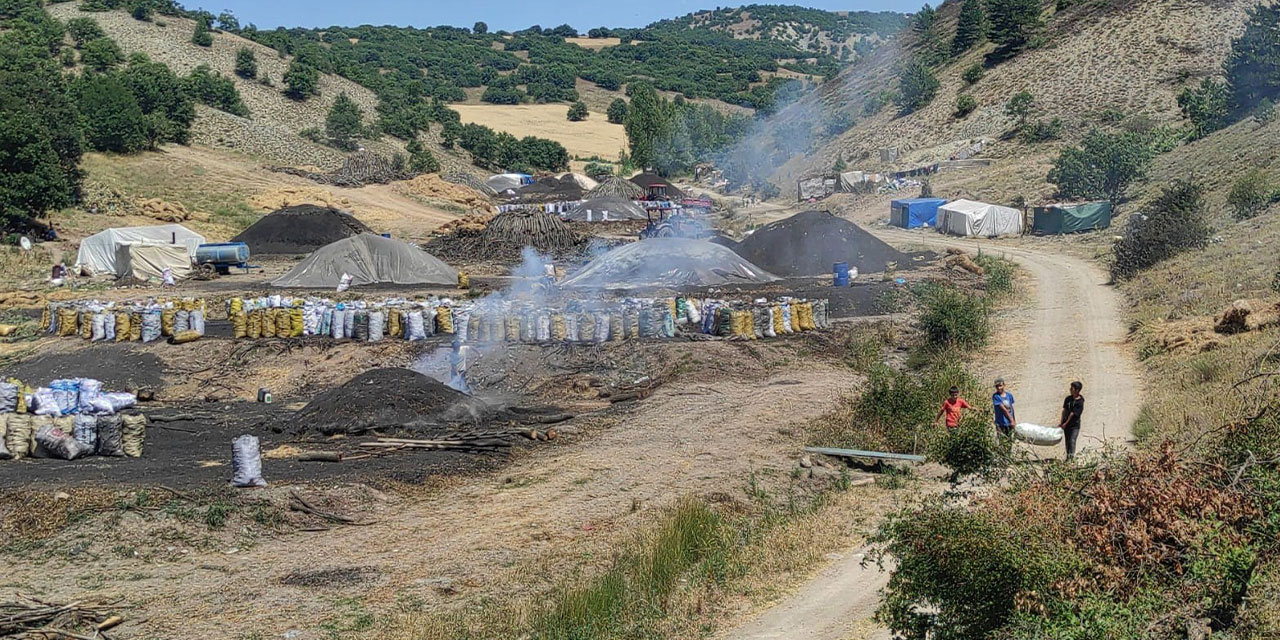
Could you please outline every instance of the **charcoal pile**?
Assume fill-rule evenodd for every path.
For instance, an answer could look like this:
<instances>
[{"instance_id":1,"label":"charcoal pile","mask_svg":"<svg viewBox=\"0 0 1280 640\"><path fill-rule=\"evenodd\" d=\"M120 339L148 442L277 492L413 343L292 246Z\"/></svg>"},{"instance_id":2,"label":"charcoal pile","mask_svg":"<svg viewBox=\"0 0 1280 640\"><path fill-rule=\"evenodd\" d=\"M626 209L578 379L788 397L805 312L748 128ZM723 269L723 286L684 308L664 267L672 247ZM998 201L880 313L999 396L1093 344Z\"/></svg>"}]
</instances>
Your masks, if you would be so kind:
<instances>
[{"instance_id":1,"label":"charcoal pile","mask_svg":"<svg viewBox=\"0 0 1280 640\"><path fill-rule=\"evenodd\" d=\"M358 151L347 156L342 167L332 173L324 174L292 167L266 167L271 171L303 177L318 183L342 187L358 188L370 184L385 184L393 181L410 179L416 174L406 166L404 157L400 155L389 157L366 151Z\"/></svg>"},{"instance_id":2,"label":"charcoal pile","mask_svg":"<svg viewBox=\"0 0 1280 640\"><path fill-rule=\"evenodd\" d=\"M628 200L636 200L645 197L646 193L644 188L629 180L616 176L610 176L584 195L585 199L593 199L603 197L613 197Z\"/></svg>"},{"instance_id":3,"label":"charcoal pile","mask_svg":"<svg viewBox=\"0 0 1280 640\"><path fill-rule=\"evenodd\" d=\"M405 368L380 368L364 372L342 385L320 394L298 412L295 433L342 434L358 434L373 430L398 430L410 423L439 423L464 422L481 416L486 409L482 403L426 375Z\"/></svg>"},{"instance_id":4,"label":"charcoal pile","mask_svg":"<svg viewBox=\"0 0 1280 640\"><path fill-rule=\"evenodd\" d=\"M846 262L863 273L883 272L891 262L900 268L910 267L911 263L907 256L851 222L822 211L806 211L762 227L743 240L734 250L750 262L781 276L811 276L831 273L833 263Z\"/></svg>"},{"instance_id":5,"label":"charcoal pile","mask_svg":"<svg viewBox=\"0 0 1280 640\"><path fill-rule=\"evenodd\" d=\"M244 242L249 246L251 255L256 256L274 254L306 254L339 240L365 233L372 233L371 229L350 214L335 208L304 204L282 208L263 217L231 240L235 242Z\"/></svg>"}]
</instances>

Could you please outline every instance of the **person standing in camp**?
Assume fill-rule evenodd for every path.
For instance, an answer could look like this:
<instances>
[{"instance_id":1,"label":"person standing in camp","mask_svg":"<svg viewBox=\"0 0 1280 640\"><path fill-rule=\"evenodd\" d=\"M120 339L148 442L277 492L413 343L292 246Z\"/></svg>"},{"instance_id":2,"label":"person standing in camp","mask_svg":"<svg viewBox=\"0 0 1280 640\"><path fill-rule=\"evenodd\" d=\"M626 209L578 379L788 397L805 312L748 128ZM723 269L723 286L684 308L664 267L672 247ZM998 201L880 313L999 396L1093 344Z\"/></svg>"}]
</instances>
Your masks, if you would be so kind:
<instances>
[{"instance_id":1,"label":"person standing in camp","mask_svg":"<svg viewBox=\"0 0 1280 640\"><path fill-rule=\"evenodd\" d=\"M973 408L964 399L960 397L960 392L958 386L952 386L949 391L949 397L944 401L936 419L941 420L945 417L945 424L947 428L954 428L958 427L962 416L962 410Z\"/></svg>"},{"instance_id":2,"label":"person standing in camp","mask_svg":"<svg viewBox=\"0 0 1280 640\"><path fill-rule=\"evenodd\" d=\"M1005 382L1003 378L996 378L995 383L995 391L992 397L993 403L995 424L998 432L1007 446L1011 446L1013 425L1016 424L1016 413L1014 408L1015 400L1013 394L1007 391Z\"/></svg>"},{"instance_id":3,"label":"person standing in camp","mask_svg":"<svg viewBox=\"0 0 1280 640\"><path fill-rule=\"evenodd\" d=\"M1081 394L1082 388L1082 383L1074 380L1070 385L1070 394L1064 400L1060 424L1058 425L1064 432L1064 441L1067 461L1073 459L1076 451L1076 445L1081 426L1081 417L1084 407L1084 398Z\"/></svg>"}]
</instances>

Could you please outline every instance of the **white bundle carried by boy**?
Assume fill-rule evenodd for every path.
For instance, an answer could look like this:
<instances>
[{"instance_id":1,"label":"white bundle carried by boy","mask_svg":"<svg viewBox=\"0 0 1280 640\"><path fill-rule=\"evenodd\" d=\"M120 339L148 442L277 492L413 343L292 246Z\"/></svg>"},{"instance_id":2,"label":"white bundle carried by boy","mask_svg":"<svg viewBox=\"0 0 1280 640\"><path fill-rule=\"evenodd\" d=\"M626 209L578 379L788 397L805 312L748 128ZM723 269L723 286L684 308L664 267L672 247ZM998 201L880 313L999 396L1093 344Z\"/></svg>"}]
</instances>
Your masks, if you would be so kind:
<instances>
[{"instance_id":1,"label":"white bundle carried by boy","mask_svg":"<svg viewBox=\"0 0 1280 640\"><path fill-rule=\"evenodd\" d=\"M1025 422L1016 424L1014 431L1014 438L1030 444L1040 446L1051 446L1059 444L1064 436L1063 430L1057 427L1044 426Z\"/></svg>"}]
</instances>

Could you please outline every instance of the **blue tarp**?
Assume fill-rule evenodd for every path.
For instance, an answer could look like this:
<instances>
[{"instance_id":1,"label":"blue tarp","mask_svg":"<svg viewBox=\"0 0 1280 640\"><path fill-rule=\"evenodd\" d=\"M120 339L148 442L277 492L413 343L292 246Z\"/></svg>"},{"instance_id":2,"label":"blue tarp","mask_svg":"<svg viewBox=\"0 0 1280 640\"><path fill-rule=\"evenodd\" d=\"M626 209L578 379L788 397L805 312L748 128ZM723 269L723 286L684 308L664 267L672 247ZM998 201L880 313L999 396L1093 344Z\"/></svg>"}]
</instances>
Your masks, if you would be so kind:
<instances>
[{"instance_id":1,"label":"blue tarp","mask_svg":"<svg viewBox=\"0 0 1280 640\"><path fill-rule=\"evenodd\" d=\"M904 228L935 227L938 208L946 203L946 199L936 198L897 199L891 202L890 224Z\"/></svg>"}]
</instances>

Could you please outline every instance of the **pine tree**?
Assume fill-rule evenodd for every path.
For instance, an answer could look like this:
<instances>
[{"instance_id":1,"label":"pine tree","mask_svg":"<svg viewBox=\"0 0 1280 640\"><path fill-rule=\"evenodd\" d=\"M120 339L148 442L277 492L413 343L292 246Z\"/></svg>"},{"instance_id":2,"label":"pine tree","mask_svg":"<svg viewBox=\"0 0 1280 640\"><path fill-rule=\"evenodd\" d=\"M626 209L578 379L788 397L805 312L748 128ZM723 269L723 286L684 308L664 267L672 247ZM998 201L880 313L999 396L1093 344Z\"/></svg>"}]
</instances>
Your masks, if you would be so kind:
<instances>
[{"instance_id":1,"label":"pine tree","mask_svg":"<svg viewBox=\"0 0 1280 640\"><path fill-rule=\"evenodd\" d=\"M205 47L211 47L213 41L208 22L203 19L198 19L195 26L191 40L194 44Z\"/></svg>"},{"instance_id":2,"label":"pine tree","mask_svg":"<svg viewBox=\"0 0 1280 640\"><path fill-rule=\"evenodd\" d=\"M440 171L440 164L432 152L428 149L415 137L407 143L405 148L409 155L409 167L411 171L418 173L434 173Z\"/></svg>"},{"instance_id":3,"label":"pine tree","mask_svg":"<svg viewBox=\"0 0 1280 640\"><path fill-rule=\"evenodd\" d=\"M296 100L302 100L309 96L318 94L319 75L317 69L295 59L290 65L282 78L288 88L285 94Z\"/></svg>"},{"instance_id":4,"label":"pine tree","mask_svg":"<svg viewBox=\"0 0 1280 640\"><path fill-rule=\"evenodd\" d=\"M632 95L625 124L632 160L638 167L645 168L652 167L656 160L656 148L659 141L668 131L670 123L671 107L670 102L659 96L652 86L643 84L630 86Z\"/></svg>"},{"instance_id":5,"label":"pine tree","mask_svg":"<svg viewBox=\"0 0 1280 640\"><path fill-rule=\"evenodd\" d=\"M567 114L568 121L576 122L585 120L589 117L589 112L584 102L578 101L571 106Z\"/></svg>"},{"instance_id":6,"label":"pine tree","mask_svg":"<svg viewBox=\"0 0 1280 640\"><path fill-rule=\"evenodd\" d=\"M628 111L628 106L626 100L622 98L616 98L609 106L607 112L607 119L609 123L616 124L623 124L626 119Z\"/></svg>"},{"instance_id":7,"label":"pine tree","mask_svg":"<svg viewBox=\"0 0 1280 640\"><path fill-rule=\"evenodd\" d=\"M1232 42L1231 52L1224 64L1224 71L1230 86L1232 107L1238 112L1244 112L1266 99L1274 101L1280 96L1280 5L1260 5L1249 10L1249 17L1244 33Z\"/></svg>"},{"instance_id":8,"label":"pine tree","mask_svg":"<svg viewBox=\"0 0 1280 640\"><path fill-rule=\"evenodd\" d=\"M1023 47L1040 24L1041 4L1039 0L987 0L987 17L989 26L988 35L991 41L1008 49L1015 49Z\"/></svg>"},{"instance_id":9,"label":"pine tree","mask_svg":"<svg viewBox=\"0 0 1280 640\"><path fill-rule=\"evenodd\" d=\"M355 139L361 132L363 115L358 105L344 92L339 94L332 106L326 120L326 133L332 144L340 149L352 149L355 145Z\"/></svg>"},{"instance_id":10,"label":"pine tree","mask_svg":"<svg viewBox=\"0 0 1280 640\"><path fill-rule=\"evenodd\" d=\"M952 55L959 55L981 41L985 36L985 15L983 7L983 0L963 0L958 19L955 36L952 42Z\"/></svg>"},{"instance_id":11,"label":"pine tree","mask_svg":"<svg viewBox=\"0 0 1280 640\"><path fill-rule=\"evenodd\" d=\"M938 90L940 83L930 70L927 65L917 60L906 65L899 73L899 89L894 102L904 114L911 113L925 106L932 101Z\"/></svg>"},{"instance_id":12,"label":"pine tree","mask_svg":"<svg viewBox=\"0 0 1280 640\"><path fill-rule=\"evenodd\" d=\"M236 54L235 73L241 77L247 79L253 79L257 77L258 68L254 52L249 47L243 47L238 49Z\"/></svg>"}]
</instances>

